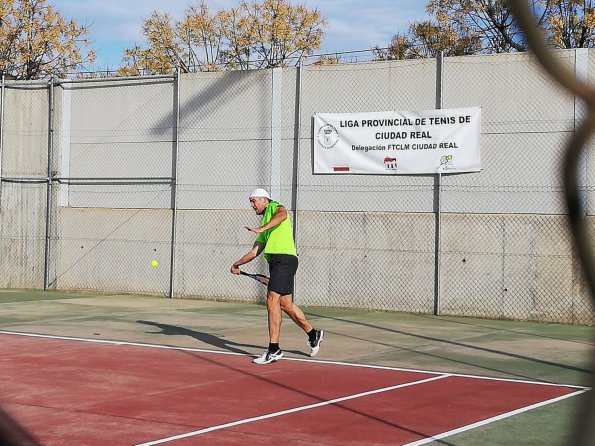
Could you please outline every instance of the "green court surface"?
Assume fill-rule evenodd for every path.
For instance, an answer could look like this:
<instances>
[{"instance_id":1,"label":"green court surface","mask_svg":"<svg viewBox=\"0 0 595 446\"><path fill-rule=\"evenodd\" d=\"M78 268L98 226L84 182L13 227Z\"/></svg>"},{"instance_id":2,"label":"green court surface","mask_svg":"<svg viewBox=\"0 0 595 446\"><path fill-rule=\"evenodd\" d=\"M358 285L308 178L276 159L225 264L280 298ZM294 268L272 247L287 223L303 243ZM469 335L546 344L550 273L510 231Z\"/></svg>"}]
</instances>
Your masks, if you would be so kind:
<instances>
[{"instance_id":1,"label":"green court surface","mask_svg":"<svg viewBox=\"0 0 595 446\"><path fill-rule=\"evenodd\" d=\"M593 327L409 314L314 307L302 307L314 327L325 329L325 339L316 360L334 361L481 376L582 386L589 386L595 344ZM0 331L104 340L111 340L228 351L246 354L246 367L252 367L250 355L260 354L268 342L266 309L263 305L128 295L100 295L12 290L2 290L0 294ZM585 394L533 409L429 444L467 446L483 444L490 445L567 445L572 443L575 418L591 391ZM306 336L285 316L282 329L281 346L288 357L307 358Z\"/></svg>"}]
</instances>

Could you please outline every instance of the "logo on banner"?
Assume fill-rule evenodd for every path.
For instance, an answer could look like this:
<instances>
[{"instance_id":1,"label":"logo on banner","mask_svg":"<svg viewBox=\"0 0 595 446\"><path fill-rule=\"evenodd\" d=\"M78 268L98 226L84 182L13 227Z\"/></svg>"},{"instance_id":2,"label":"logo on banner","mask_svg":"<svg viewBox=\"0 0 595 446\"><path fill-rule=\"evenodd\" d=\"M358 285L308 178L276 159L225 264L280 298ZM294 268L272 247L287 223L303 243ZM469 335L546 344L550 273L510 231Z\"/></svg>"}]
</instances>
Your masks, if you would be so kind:
<instances>
[{"instance_id":1,"label":"logo on banner","mask_svg":"<svg viewBox=\"0 0 595 446\"><path fill-rule=\"evenodd\" d=\"M438 166L437 170L450 170L455 169L454 165L453 164L453 159L452 155L446 155L441 157L439 166Z\"/></svg>"},{"instance_id":2,"label":"logo on banner","mask_svg":"<svg viewBox=\"0 0 595 446\"><path fill-rule=\"evenodd\" d=\"M333 167L333 171L336 172L348 172L350 171L350 167L349 165L345 163L340 163L342 164L335 164Z\"/></svg>"},{"instance_id":3,"label":"logo on banner","mask_svg":"<svg viewBox=\"0 0 595 446\"><path fill-rule=\"evenodd\" d=\"M384 160L384 165L386 170L392 171L396 171L397 169L397 162L396 158L389 157L385 157Z\"/></svg>"},{"instance_id":4,"label":"logo on banner","mask_svg":"<svg viewBox=\"0 0 595 446\"><path fill-rule=\"evenodd\" d=\"M332 164L333 166L333 171L336 172L349 172L350 170L350 165L347 159L342 158L340 159L335 159Z\"/></svg>"},{"instance_id":5,"label":"logo on banner","mask_svg":"<svg viewBox=\"0 0 595 446\"><path fill-rule=\"evenodd\" d=\"M318 140L321 146L322 146L326 149L330 149L336 145L339 140L338 132L334 126L328 124L321 127L318 132Z\"/></svg>"}]
</instances>

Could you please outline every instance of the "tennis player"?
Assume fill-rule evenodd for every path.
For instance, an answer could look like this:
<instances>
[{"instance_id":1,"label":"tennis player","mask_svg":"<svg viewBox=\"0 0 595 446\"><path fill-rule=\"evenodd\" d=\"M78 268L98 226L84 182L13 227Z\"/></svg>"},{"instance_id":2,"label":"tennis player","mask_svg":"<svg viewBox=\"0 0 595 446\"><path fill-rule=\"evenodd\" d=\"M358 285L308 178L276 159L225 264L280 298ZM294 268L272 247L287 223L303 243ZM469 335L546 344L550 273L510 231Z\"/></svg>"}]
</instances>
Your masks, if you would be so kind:
<instances>
[{"instance_id":1,"label":"tennis player","mask_svg":"<svg viewBox=\"0 0 595 446\"><path fill-rule=\"evenodd\" d=\"M245 227L248 231L255 232L258 236L251 250L232 265L231 270L232 274L240 274L239 266L250 262L264 251L264 258L269 263L270 277L267 292L267 303L269 338L269 345L263 354L252 361L256 364L267 364L278 360L284 356L279 344L282 312L286 313L293 321L307 333L310 350L310 356L315 356L318 352L324 336L323 330L314 329L298 306L293 303L293 284L298 265L298 260L290 221L285 207L272 199L266 190L259 188L253 191L249 198L252 207L257 215L263 215L261 226L257 227Z\"/></svg>"}]
</instances>

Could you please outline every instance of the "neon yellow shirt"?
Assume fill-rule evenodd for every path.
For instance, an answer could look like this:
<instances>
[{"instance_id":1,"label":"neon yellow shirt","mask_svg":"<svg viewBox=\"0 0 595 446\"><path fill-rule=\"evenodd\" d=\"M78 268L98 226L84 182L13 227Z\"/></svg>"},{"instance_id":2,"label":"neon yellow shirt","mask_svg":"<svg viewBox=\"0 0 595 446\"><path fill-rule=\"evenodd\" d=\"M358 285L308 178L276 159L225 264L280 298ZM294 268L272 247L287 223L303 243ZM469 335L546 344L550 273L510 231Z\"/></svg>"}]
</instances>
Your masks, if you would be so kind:
<instances>
[{"instance_id":1,"label":"neon yellow shirt","mask_svg":"<svg viewBox=\"0 0 595 446\"><path fill-rule=\"evenodd\" d=\"M278 225L259 234L256 241L265 244L264 255L265 260L268 262L270 258L270 254L285 254L297 256L290 219L288 217ZM261 226L265 225L270 221L281 204L275 201L270 201L263 215Z\"/></svg>"}]
</instances>

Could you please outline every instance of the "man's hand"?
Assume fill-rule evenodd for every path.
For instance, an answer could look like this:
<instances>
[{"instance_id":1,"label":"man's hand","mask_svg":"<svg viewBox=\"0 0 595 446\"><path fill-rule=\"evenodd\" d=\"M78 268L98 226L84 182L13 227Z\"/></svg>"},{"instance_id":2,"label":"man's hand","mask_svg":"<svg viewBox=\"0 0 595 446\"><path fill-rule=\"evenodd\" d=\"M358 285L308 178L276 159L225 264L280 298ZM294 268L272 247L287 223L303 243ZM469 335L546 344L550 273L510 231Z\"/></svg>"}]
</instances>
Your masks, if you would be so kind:
<instances>
[{"instance_id":1,"label":"man's hand","mask_svg":"<svg viewBox=\"0 0 595 446\"><path fill-rule=\"evenodd\" d=\"M265 243L255 242L251 250L242 257L232 264L230 270L231 274L240 275L240 266L252 261L255 258L265 249Z\"/></svg>"},{"instance_id":2,"label":"man's hand","mask_svg":"<svg viewBox=\"0 0 595 446\"><path fill-rule=\"evenodd\" d=\"M259 234L265 231L266 230L262 227L251 227L245 226L244 228L248 230L249 231Z\"/></svg>"}]
</instances>

